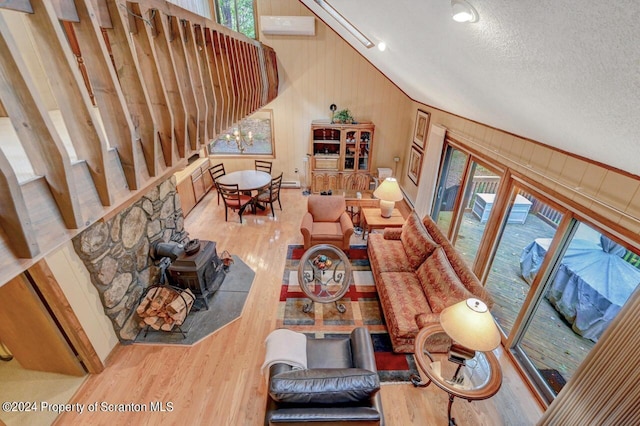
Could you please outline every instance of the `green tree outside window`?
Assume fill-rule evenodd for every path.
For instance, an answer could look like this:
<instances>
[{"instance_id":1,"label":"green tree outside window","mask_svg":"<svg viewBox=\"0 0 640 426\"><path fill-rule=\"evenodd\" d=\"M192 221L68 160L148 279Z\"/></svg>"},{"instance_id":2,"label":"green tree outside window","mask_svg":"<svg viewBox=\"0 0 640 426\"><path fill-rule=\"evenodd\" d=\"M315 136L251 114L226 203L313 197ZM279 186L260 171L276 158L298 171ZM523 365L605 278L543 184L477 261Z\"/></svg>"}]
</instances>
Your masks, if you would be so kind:
<instances>
[{"instance_id":1,"label":"green tree outside window","mask_svg":"<svg viewBox=\"0 0 640 426\"><path fill-rule=\"evenodd\" d=\"M219 23L233 30L245 34L248 38L256 39L255 28L255 21L253 0L216 0L217 17Z\"/></svg>"}]
</instances>

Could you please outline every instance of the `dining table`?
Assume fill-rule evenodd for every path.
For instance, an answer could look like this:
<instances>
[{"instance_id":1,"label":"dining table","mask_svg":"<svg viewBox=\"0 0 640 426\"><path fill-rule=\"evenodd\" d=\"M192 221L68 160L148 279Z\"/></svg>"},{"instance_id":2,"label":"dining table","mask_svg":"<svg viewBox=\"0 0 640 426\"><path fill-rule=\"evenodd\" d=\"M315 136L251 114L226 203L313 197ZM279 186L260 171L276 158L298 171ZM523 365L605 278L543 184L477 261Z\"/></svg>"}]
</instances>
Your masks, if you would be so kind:
<instances>
[{"instance_id":1,"label":"dining table","mask_svg":"<svg viewBox=\"0 0 640 426\"><path fill-rule=\"evenodd\" d=\"M257 191L270 184L272 177L269 173L261 171L251 170L242 170L231 172L217 178L217 181L223 184L228 185L237 184L240 192L250 193L253 191ZM264 210L264 207L254 201L254 206Z\"/></svg>"}]
</instances>

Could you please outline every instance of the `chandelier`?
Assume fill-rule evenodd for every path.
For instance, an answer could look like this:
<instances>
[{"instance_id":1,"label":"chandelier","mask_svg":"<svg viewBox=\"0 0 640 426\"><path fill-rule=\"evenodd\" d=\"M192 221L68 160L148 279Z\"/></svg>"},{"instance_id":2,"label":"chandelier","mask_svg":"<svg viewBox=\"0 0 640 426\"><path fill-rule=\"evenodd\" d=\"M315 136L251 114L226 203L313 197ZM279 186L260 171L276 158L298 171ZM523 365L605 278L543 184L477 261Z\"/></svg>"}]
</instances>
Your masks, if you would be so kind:
<instances>
[{"instance_id":1,"label":"chandelier","mask_svg":"<svg viewBox=\"0 0 640 426\"><path fill-rule=\"evenodd\" d=\"M226 134L226 140L228 145L235 143L240 153L244 153L248 146L253 146L253 135L250 130L247 134L243 133L241 127L239 126L234 130L232 134Z\"/></svg>"}]
</instances>

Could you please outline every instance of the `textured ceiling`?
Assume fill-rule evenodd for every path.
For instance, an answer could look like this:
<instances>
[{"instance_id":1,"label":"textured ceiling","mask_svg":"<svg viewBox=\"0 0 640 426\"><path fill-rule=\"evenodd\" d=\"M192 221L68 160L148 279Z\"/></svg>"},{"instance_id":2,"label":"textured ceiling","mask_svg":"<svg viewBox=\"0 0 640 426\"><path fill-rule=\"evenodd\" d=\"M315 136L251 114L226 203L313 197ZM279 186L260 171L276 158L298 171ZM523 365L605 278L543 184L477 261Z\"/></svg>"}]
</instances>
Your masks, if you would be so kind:
<instances>
[{"instance_id":1,"label":"textured ceiling","mask_svg":"<svg viewBox=\"0 0 640 426\"><path fill-rule=\"evenodd\" d=\"M312 0L300 0L416 101L501 129L640 175L640 15L640 2L636 0L604 1L547 0L531 1L497 0L469 0L481 16L477 23L462 24L452 21L450 0L329 0L330 4L375 43L383 40L387 45L386 51L365 48Z\"/></svg>"}]
</instances>

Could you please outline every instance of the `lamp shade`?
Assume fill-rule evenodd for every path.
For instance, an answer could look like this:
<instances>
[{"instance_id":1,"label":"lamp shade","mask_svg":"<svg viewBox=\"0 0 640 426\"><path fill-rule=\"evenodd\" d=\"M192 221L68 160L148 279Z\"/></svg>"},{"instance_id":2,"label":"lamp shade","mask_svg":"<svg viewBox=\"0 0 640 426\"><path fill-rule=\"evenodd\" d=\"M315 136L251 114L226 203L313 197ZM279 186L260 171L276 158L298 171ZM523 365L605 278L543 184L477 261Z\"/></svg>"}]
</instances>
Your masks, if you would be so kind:
<instances>
[{"instance_id":1,"label":"lamp shade","mask_svg":"<svg viewBox=\"0 0 640 426\"><path fill-rule=\"evenodd\" d=\"M381 200L392 202L395 202L403 200L403 194L396 179L391 177L388 177L383 181L373 193L373 195Z\"/></svg>"},{"instance_id":2,"label":"lamp shade","mask_svg":"<svg viewBox=\"0 0 640 426\"><path fill-rule=\"evenodd\" d=\"M475 298L470 298L446 308L441 312L440 317L441 324L446 333L456 342L470 349L485 352L490 351L499 346L501 339L500 333L486 304L480 300Z\"/></svg>"}]
</instances>

